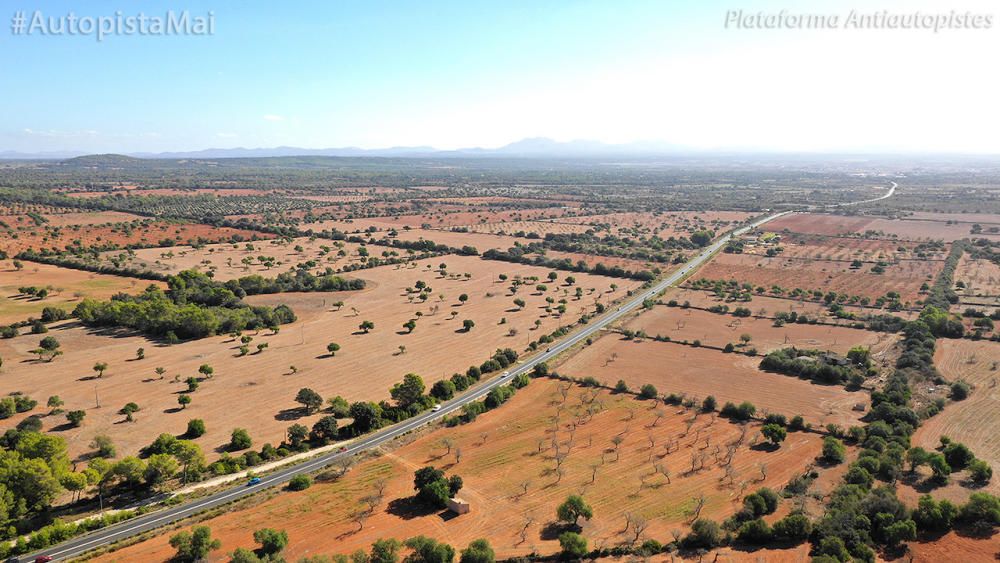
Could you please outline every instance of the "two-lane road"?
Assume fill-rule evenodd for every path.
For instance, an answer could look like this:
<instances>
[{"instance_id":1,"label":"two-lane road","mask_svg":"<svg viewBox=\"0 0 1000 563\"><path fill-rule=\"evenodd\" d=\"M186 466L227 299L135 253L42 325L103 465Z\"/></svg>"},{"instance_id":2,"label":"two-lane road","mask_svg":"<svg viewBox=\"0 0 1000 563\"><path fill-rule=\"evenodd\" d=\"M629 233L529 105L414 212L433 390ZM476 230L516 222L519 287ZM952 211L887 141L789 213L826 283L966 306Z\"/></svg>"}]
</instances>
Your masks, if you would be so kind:
<instances>
[{"instance_id":1,"label":"two-lane road","mask_svg":"<svg viewBox=\"0 0 1000 563\"><path fill-rule=\"evenodd\" d=\"M162 509L70 540L59 545L22 557L20 561L33 561L35 556L48 555L60 561L80 555L90 550L166 525L258 492L266 488L282 485L296 475L317 471L339 460L373 448L458 410L468 403L482 399L492 389L509 381L512 377L532 370L537 364L548 361L596 333L642 305L645 300L654 297L683 278L705 262L734 236L738 236L767 222L792 212L786 211L762 218L721 238L702 250L676 271L620 306L595 319L570 336L497 377L442 405L438 411L429 411L410 419L356 440L343 451L334 451L285 468L261 478L260 482L251 486L238 486L212 494L185 504Z\"/></svg>"}]
</instances>

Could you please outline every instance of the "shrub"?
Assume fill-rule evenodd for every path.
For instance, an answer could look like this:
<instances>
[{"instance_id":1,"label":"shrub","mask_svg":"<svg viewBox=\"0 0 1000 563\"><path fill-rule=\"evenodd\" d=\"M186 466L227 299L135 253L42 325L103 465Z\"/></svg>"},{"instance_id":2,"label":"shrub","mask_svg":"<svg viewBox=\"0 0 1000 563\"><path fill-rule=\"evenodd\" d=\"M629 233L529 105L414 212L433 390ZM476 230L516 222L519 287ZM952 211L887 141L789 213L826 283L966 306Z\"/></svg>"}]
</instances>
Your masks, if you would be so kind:
<instances>
[{"instance_id":1,"label":"shrub","mask_svg":"<svg viewBox=\"0 0 1000 563\"><path fill-rule=\"evenodd\" d=\"M685 537L683 542L685 547L694 548L704 548L708 549L716 547L721 544L723 537L722 531L718 523L708 519L703 518L699 518L691 526L692 531Z\"/></svg>"},{"instance_id":2,"label":"shrub","mask_svg":"<svg viewBox=\"0 0 1000 563\"><path fill-rule=\"evenodd\" d=\"M761 518L757 518L741 525L737 535L740 540L748 543L757 544L765 543L771 540L772 536L772 531L769 525Z\"/></svg>"},{"instance_id":3,"label":"shrub","mask_svg":"<svg viewBox=\"0 0 1000 563\"><path fill-rule=\"evenodd\" d=\"M846 457L846 449L841 441L831 436L828 436L823 439L822 453L821 455L822 459L830 463L837 464L842 463Z\"/></svg>"},{"instance_id":4,"label":"shrub","mask_svg":"<svg viewBox=\"0 0 1000 563\"><path fill-rule=\"evenodd\" d=\"M567 531L559 535L559 542L563 554L569 557L581 558L588 553L588 546L587 539L575 532Z\"/></svg>"},{"instance_id":5,"label":"shrub","mask_svg":"<svg viewBox=\"0 0 1000 563\"><path fill-rule=\"evenodd\" d=\"M192 419L188 421L185 436L189 438L197 438L205 434L206 428L204 421L201 419Z\"/></svg>"},{"instance_id":6,"label":"shrub","mask_svg":"<svg viewBox=\"0 0 1000 563\"><path fill-rule=\"evenodd\" d=\"M312 482L310 477L306 475L295 475L289 482L288 486L289 490L296 491L301 491L307 489L311 486Z\"/></svg>"},{"instance_id":7,"label":"shrub","mask_svg":"<svg viewBox=\"0 0 1000 563\"><path fill-rule=\"evenodd\" d=\"M807 540L812 531L812 525L809 519L803 514L790 514L774 523L772 531L775 538L780 540L794 542L798 543Z\"/></svg>"}]
</instances>

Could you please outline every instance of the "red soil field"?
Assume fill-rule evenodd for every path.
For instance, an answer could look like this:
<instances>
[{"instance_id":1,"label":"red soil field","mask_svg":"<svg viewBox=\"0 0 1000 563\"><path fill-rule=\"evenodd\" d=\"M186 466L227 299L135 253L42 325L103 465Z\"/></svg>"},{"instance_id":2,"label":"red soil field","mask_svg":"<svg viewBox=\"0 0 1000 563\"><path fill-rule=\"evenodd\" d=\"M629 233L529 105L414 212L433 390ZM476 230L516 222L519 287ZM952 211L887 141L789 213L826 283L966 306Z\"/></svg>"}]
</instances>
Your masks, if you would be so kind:
<instances>
[{"instance_id":1,"label":"red soil field","mask_svg":"<svg viewBox=\"0 0 1000 563\"><path fill-rule=\"evenodd\" d=\"M83 247L110 244L116 244L123 247L128 245L155 246L162 240L170 239L185 241L201 238L211 241L226 240L236 235L247 240L273 238L272 235L247 230L190 223L180 223L152 220L146 221L105 225L76 225L59 228L20 228L15 235L7 237L0 243L0 248L12 256L24 250L33 249L54 248L62 250L78 241Z\"/></svg>"},{"instance_id":2,"label":"red soil field","mask_svg":"<svg viewBox=\"0 0 1000 563\"><path fill-rule=\"evenodd\" d=\"M797 213L777 219L767 225L767 231L781 232L786 229L793 232L823 235L841 235L860 234L870 230L880 234L878 238L896 238L913 241L940 240L947 242L970 237L970 225L965 223L949 224L944 221L940 222L923 220L889 219L867 216L846 216L806 213ZM1000 235L994 234L984 234L979 236L996 240Z\"/></svg>"},{"instance_id":3,"label":"red soil field","mask_svg":"<svg viewBox=\"0 0 1000 563\"><path fill-rule=\"evenodd\" d=\"M923 212L914 212L906 218L916 220L927 220L939 222L950 222L969 223L971 224L978 223L984 226L991 225L1000 225L1000 214L980 213L945 213Z\"/></svg>"},{"instance_id":4,"label":"red soil field","mask_svg":"<svg viewBox=\"0 0 1000 563\"><path fill-rule=\"evenodd\" d=\"M939 563L944 561L961 562L994 561L1000 558L1000 534L986 539L963 536L953 531L939 538L932 541L923 541L907 542L912 558L905 556L898 561L911 561L915 563Z\"/></svg>"},{"instance_id":5,"label":"red soil field","mask_svg":"<svg viewBox=\"0 0 1000 563\"><path fill-rule=\"evenodd\" d=\"M410 267L387 266L356 272L371 283L365 290L352 292L260 295L248 299L252 304L289 304L299 319L272 336L267 330L253 336L251 351L261 342L269 345L263 353L237 357L239 343L224 335L168 346L141 337L91 330L68 322L54 325L47 336L56 336L65 354L50 362L38 362L30 351L38 346L40 335L26 335L0 342L5 390L24 392L44 405L49 395L59 395L65 402L65 410L86 409L87 417L81 428L59 429L74 457L85 453L94 434L108 434L116 441L120 455L133 454L163 432L182 433L189 418L204 418L209 432L198 440L210 458L235 427L247 428L257 444L280 442L296 415L294 397L299 388L310 387L325 397L341 395L350 401L388 399L388 389L408 372L420 373L429 388L436 381L483 362L499 347L511 347L522 353L529 342L577 320L583 308L593 310L595 298L610 304L638 284L625 280L576 274L577 285L587 290L579 302L563 284L549 284L545 296L524 287L516 295L527 302L525 310L515 311L507 284L498 283L497 275L545 277L550 270L468 257L447 256L411 263ZM214 367L215 377L202 383L186 409L178 411L177 396L186 386L183 381L206 363ZM422 279L434 290L429 302L409 301L404 290ZM544 311L546 297L567 298L568 311L562 318ZM117 409L133 400L142 408L133 424L123 424ZM457 277L443 278L426 268L444 262ZM92 366L99 361L110 365L103 378L95 380ZM64 416L44 418L46 432L65 423ZM376 324L371 334L362 334L357 327L365 319ZM334 341L343 347L333 359L327 355L326 345ZM407 335L402 324L417 317L417 329ZM468 334L460 331L464 318L477 324ZM296 420L309 426L321 415L312 415ZM153 372L158 365L168 369L163 380ZM11 427L31 412L4 421ZM144 347L146 359L134 360L139 347ZM465 292L471 299L459 306L458 296ZM615 293L607 293L612 282L620 286ZM466 272L473 274L469 281L460 276ZM103 407L95 407L95 392ZM345 301L339 310L332 304Z\"/></svg>"},{"instance_id":6,"label":"red soil field","mask_svg":"<svg viewBox=\"0 0 1000 563\"><path fill-rule=\"evenodd\" d=\"M777 219L767 224L767 231L780 232L786 230L793 232L823 235L845 235L865 231L875 218L860 216L848 216L802 213L795 213Z\"/></svg>"},{"instance_id":7,"label":"red soil field","mask_svg":"<svg viewBox=\"0 0 1000 563\"><path fill-rule=\"evenodd\" d=\"M888 265L883 274L870 273L870 267L853 270L847 262L788 258L780 256L773 258L743 254L732 254L720 253L696 273L696 279L721 280L735 280L740 283L749 283L767 288L777 285L788 290L795 289L831 291L875 299L893 291L899 292L903 303L921 300L920 288L923 283L931 283L943 266L943 262L925 261L905 261Z\"/></svg>"},{"instance_id":8,"label":"red soil field","mask_svg":"<svg viewBox=\"0 0 1000 563\"><path fill-rule=\"evenodd\" d=\"M760 359L674 343L655 342L650 340L639 342L623 340L619 334L607 334L557 367L559 373L579 378L591 376L608 385L613 385L621 378L634 390L648 383L655 385L661 395L676 393L701 399L713 394L720 405L728 401L738 403L749 400L761 412L781 413L787 416L802 415L807 421L820 426L833 423L847 427L856 423L863 414L851 409L858 403L868 405L868 393L847 391L841 387L818 385L793 377L758 370Z\"/></svg>"},{"instance_id":9,"label":"red soil field","mask_svg":"<svg viewBox=\"0 0 1000 563\"><path fill-rule=\"evenodd\" d=\"M753 337L748 347L756 348L762 355L776 349L794 346L800 348L811 348L833 351L844 355L853 346L860 345L873 348L873 354L877 360L897 340L896 336L849 328L819 325L787 325L774 328L772 320L765 318L739 318L692 309L660 305L643 313L626 324L627 328L644 331L650 337L661 335L676 341L689 341L700 340L702 344L723 347L729 343L740 344L740 335L748 334Z\"/></svg>"},{"instance_id":10,"label":"red soil field","mask_svg":"<svg viewBox=\"0 0 1000 563\"><path fill-rule=\"evenodd\" d=\"M705 308L720 304L728 305L732 310L736 307L743 307L750 308L756 316L763 311L763 315L772 317L779 312L794 312L838 324L849 325L852 321L841 319L831 316L827 306L821 302L805 301L796 299L775 297L754 294L750 302L727 302L716 297L714 293L692 289L676 288L666 293L661 301L665 302L675 298L680 305L688 301L691 305ZM889 314L883 310L847 305L843 305L844 310L857 314L860 318L868 314ZM910 320L916 317L916 312L908 310L890 313Z\"/></svg>"},{"instance_id":11,"label":"red soil field","mask_svg":"<svg viewBox=\"0 0 1000 563\"><path fill-rule=\"evenodd\" d=\"M948 255L946 250L919 257L915 251L916 244L911 242L864 239L848 237L829 237L814 235L793 234L783 235L780 246L784 249L781 256L813 259L876 262L880 261L891 262L902 259L929 260L927 259L942 260ZM763 254L766 249L762 247L746 249L746 253Z\"/></svg>"},{"instance_id":12,"label":"red soil field","mask_svg":"<svg viewBox=\"0 0 1000 563\"><path fill-rule=\"evenodd\" d=\"M489 537L499 559L535 552L551 555L560 549L550 526L555 519L555 507L570 494L581 494L593 506L594 518L583 522L583 533L594 546L615 546L632 539L621 533L626 512L646 518L650 524L643 537L669 540L672 529L687 530L687 512L700 494L706 495L702 516L721 520L739 509L739 487L719 483L724 474L712 452L739 438L740 426L674 407L653 408L654 404L604 392L593 395L578 386L569 386L563 409L559 382L537 379L503 406L466 425L422 433L413 442L362 463L335 482L318 482L302 493L282 493L255 506L228 512L204 522L223 543L222 552L252 544L252 531L266 526L285 530L290 537L287 559L319 553L349 553L382 537L407 538L421 533L445 541L460 549L476 537ZM802 471L820 451L820 436L809 433L791 433L778 451L748 448L759 426L754 423L734 456L735 483L747 482L747 492L762 486L779 488ZM458 496L471 502L470 514L452 517L411 505L413 470L431 464L463 477L464 486ZM161 561L173 555L165 533L141 543L98 557L96 561ZM375 490L377 480L385 480L385 497L360 531L351 516L363 506L358 501ZM549 444L554 438L568 453L559 478ZM707 453L705 467L690 473L691 460ZM604 407L590 418L586 414L591 396ZM624 440L616 455L611 439L620 433ZM662 464L671 477L653 473L654 464ZM441 443L445 437L454 444L450 454ZM666 444L675 439L678 445L667 454ZM518 534L528 521L524 542ZM765 464L766 478L761 482L761 464ZM454 451L461 450L461 459L456 463ZM593 465L598 466L591 484ZM655 412L664 414L657 423ZM211 560L224 560L221 553ZM527 481L528 495L521 487Z\"/></svg>"},{"instance_id":13,"label":"red soil field","mask_svg":"<svg viewBox=\"0 0 1000 563\"><path fill-rule=\"evenodd\" d=\"M973 237L970 233L970 225L961 223L949 225L942 222L895 220L878 218L874 220L866 228L906 240L942 240L946 242ZM993 240L1000 240L1000 234L992 234L984 233L974 236L978 238L985 238Z\"/></svg>"}]
</instances>

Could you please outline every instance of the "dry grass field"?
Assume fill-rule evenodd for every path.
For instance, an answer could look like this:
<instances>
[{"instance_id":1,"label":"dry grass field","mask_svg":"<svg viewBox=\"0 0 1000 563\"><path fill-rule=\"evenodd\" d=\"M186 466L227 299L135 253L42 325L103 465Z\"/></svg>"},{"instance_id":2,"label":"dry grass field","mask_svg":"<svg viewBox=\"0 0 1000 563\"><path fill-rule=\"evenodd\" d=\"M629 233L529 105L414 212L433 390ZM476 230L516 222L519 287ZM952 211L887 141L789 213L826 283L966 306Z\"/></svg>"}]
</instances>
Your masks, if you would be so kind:
<instances>
[{"instance_id":1,"label":"dry grass field","mask_svg":"<svg viewBox=\"0 0 1000 563\"><path fill-rule=\"evenodd\" d=\"M851 409L857 404L869 404L868 393L846 391L843 387L818 385L793 377L758 370L760 358L734 354L726 354L720 351L678 344L650 341L627 341L617 334L607 334L557 367L559 373L577 378L592 377L610 386L622 378L632 390L647 384L653 384L661 395L676 393L701 400L710 395L714 395L720 405L728 401L736 403L751 401L760 412L780 413L788 416L801 415L814 425L839 424L845 427L855 424L863 414Z\"/></svg>"},{"instance_id":2,"label":"dry grass field","mask_svg":"<svg viewBox=\"0 0 1000 563\"><path fill-rule=\"evenodd\" d=\"M506 236L472 232L468 233L455 232L448 230L432 230L415 228L407 230L398 230L397 239L407 241L428 240L438 244L443 244L453 248L460 248L467 245L475 247L481 253L491 249L506 250L514 246L519 242L523 244L524 240L511 236Z\"/></svg>"},{"instance_id":3,"label":"dry grass field","mask_svg":"<svg viewBox=\"0 0 1000 563\"><path fill-rule=\"evenodd\" d=\"M149 285L149 281L117 276L100 274L32 262L24 263L23 269L19 271L12 266L12 260L2 260L0 264L0 324L8 324L25 320L30 317L39 318L44 307L59 307L70 312L79 300L88 297L100 299L106 299L119 292L137 292ZM29 286L40 288L49 288L49 294L44 300L21 294L18 288Z\"/></svg>"},{"instance_id":4,"label":"dry grass field","mask_svg":"<svg viewBox=\"0 0 1000 563\"><path fill-rule=\"evenodd\" d=\"M745 334L752 337L748 347L753 347L763 354L773 350L790 346L828 350L843 354L854 346L860 345L872 348L875 357L882 355L898 339L893 335L844 327L817 325L787 325L775 328L771 319L754 317L740 318L693 309L685 309L660 305L643 313L625 325L628 329L644 331L649 337L663 336L675 341L699 341L705 345L723 347L728 343L739 344L741 336Z\"/></svg>"},{"instance_id":5,"label":"dry grass field","mask_svg":"<svg viewBox=\"0 0 1000 563\"><path fill-rule=\"evenodd\" d=\"M948 381L963 380L972 385L972 391L966 400L950 404L939 414L923 422L913 437L913 444L931 450L939 445L939 437L945 435L970 447L976 456L986 461L993 467L1000 467L1000 433L996 430L1000 420L1000 347L996 342L944 339L938 339L934 363ZM957 487L948 487L961 499L968 496L970 490ZM995 494L1000 493L1000 481L993 479L986 489Z\"/></svg>"},{"instance_id":6,"label":"dry grass field","mask_svg":"<svg viewBox=\"0 0 1000 563\"><path fill-rule=\"evenodd\" d=\"M597 230L619 236L642 237L657 236L664 239L672 237L686 236L700 229L710 229L719 233L748 219L753 214L736 211L717 211L695 212L686 211L684 212L626 212L559 219L560 223L586 224L601 227Z\"/></svg>"},{"instance_id":7,"label":"dry grass field","mask_svg":"<svg viewBox=\"0 0 1000 563\"><path fill-rule=\"evenodd\" d=\"M633 535L622 533L627 512L649 521L644 537L669 540L671 530L687 530L690 510L704 494L703 516L720 519L736 512L743 481L748 492L762 486L779 488L802 471L820 451L820 435L793 432L777 451L750 447L758 426L752 423L733 458L733 486L716 458L717 445L724 459L727 445L740 439L741 427L725 420L601 391L595 392L549 380L536 380L500 409L484 414L471 424L422 434L409 444L365 461L335 482L319 482L302 493L282 493L255 506L229 512L204 522L223 543L221 552L252 544L252 530L264 527L284 528L290 537L287 559L318 553L349 553L382 537L406 538L420 533L445 540L460 549L475 538L488 536L499 558L558 551L555 507L570 494L581 494L593 506L594 518L583 523L583 532L596 547L630 543ZM411 501L413 471L431 464L465 480L459 496L471 502L471 513L459 516L426 510ZM172 554L165 533L138 544L100 557L96 561L166 561ZM378 481L385 481L384 500L360 529L352 516L364 506L360 499L377 491ZM555 439L565 459L558 472L551 443ZM445 438L453 443L450 454L442 442ZM617 448L612 441L617 435L624 439ZM692 460L704 466L691 472ZM659 464L669 476L656 472ZM224 561L221 553L211 560Z\"/></svg>"},{"instance_id":8,"label":"dry grass field","mask_svg":"<svg viewBox=\"0 0 1000 563\"><path fill-rule=\"evenodd\" d=\"M254 304L290 304L299 321L282 327L277 335L262 330L249 345L253 351L259 342L269 345L265 351L238 358L239 343L223 335L166 347L143 337L89 330L69 322L54 326L47 335L57 337L65 354L50 362L38 362L30 351L38 346L40 335L25 335L0 342L5 390L24 392L44 405L50 395L60 395L67 410L86 409L87 417L81 428L66 428L64 416L46 418L44 428L67 438L72 456L84 454L95 434L110 434L122 455L134 453L161 432L182 433L189 418L203 418L209 432L198 440L208 454L226 442L233 427L246 427L257 443L278 443L297 415L295 393L301 387L311 387L325 397L341 395L351 401L388 399L388 389L410 371L422 375L427 385L486 360L498 347L511 347L522 353L529 342L575 321L585 309L593 311L595 299L607 303L622 297L637 282L577 274L577 285L586 291L579 301L565 285L549 283L545 295L525 286L515 296L526 301L526 308L517 311L507 284L499 283L497 275L546 277L548 269L492 262L472 257L449 256L411 263L409 267L382 266L357 273L370 282L365 290L353 292L262 295L247 299ZM184 410L178 408L177 398L201 364L210 364L216 373L192 394L193 403ZM428 302L410 301L405 291L421 279L434 290ZM141 406L135 423L125 424L117 409L132 400ZM544 311L546 297L567 298L567 312L562 316ZM91 366L103 361L109 365L103 378L97 379ZM363 319L375 322L375 328L367 335L358 329ZM330 341L343 347L332 359L325 349ZM442 261L455 276L441 277L435 270ZM410 319L418 319L416 329L409 335L402 325ZM461 329L466 318L476 323L469 333ZM137 348L144 347L146 359L135 360ZM162 379L153 372L160 365L168 370ZM460 306L459 295L468 294L469 302ZM13 425L30 412L7 420ZM298 421L310 425L317 414ZM610 293L612 282L620 287ZM102 407L96 408L95 393Z\"/></svg>"},{"instance_id":9,"label":"dry grass field","mask_svg":"<svg viewBox=\"0 0 1000 563\"><path fill-rule=\"evenodd\" d=\"M984 259L972 259L966 253L959 261L954 277L955 281L962 281L967 288L957 290L963 300L970 299L974 301L980 301L984 298L993 298L1000 297L1000 265Z\"/></svg>"},{"instance_id":10,"label":"dry grass field","mask_svg":"<svg viewBox=\"0 0 1000 563\"><path fill-rule=\"evenodd\" d=\"M593 226L559 222L519 220L521 221L509 221L482 223L465 225L470 231L479 233L502 234L512 235L516 233L535 234L543 238L548 234L577 234L584 233L590 230L595 230Z\"/></svg>"}]
</instances>

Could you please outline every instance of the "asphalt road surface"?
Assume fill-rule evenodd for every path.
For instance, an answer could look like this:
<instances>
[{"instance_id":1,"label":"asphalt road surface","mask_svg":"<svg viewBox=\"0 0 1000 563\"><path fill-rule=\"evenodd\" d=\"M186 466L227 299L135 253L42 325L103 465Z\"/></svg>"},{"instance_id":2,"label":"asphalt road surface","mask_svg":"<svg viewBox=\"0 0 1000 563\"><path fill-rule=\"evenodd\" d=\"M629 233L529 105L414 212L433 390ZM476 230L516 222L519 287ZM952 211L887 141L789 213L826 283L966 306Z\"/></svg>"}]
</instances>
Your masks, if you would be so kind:
<instances>
[{"instance_id":1,"label":"asphalt road surface","mask_svg":"<svg viewBox=\"0 0 1000 563\"><path fill-rule=\"evenodd\" d=\"M343 451L336 451L281 469L261 478L259 483L251 485L244 484L203 497L185 504L163 509L86 534L41 551L19 557L18 561L33 561L36 556L47 555L59 561L78 556L90 550L126 539L132 536L164 526L210 509L232 502L270 487L282 485L295 476L319 470L341 459L371 449L444 416L460 410L465 404L482 399L493 388L506 383L513 377L532 370L537 364L548 361L568 349L594 335L623 316L641 306L644 300L654 297L683 278L706 261L732 238L790 212L786 211L765 217L722 237L689 260L686 264L655 285L616 308L593 320L582 329L506 372L441 405L441 410L427 412L356 440Z\"/></svg>"}]
</instances>

